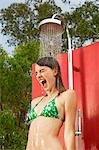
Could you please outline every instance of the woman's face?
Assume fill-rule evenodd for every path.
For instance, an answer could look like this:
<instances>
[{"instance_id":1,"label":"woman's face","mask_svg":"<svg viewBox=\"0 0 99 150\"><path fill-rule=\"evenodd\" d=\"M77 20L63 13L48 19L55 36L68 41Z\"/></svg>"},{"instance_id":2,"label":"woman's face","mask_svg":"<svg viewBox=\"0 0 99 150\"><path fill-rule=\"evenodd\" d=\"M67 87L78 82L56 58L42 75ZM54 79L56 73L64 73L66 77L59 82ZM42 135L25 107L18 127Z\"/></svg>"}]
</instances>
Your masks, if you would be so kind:
<instances>
[{"instance_id":1,"label":"woman's face","mask_svg":"<svg viewBox=\"0 0 99 150\"><path fill-rule=\"evenodd\" d=\"M49 91L54 87L56 86L56 80L57 70L56 69L52 69L46 66L40 66L37 64L36 63L35 68L36 77L38 81L44 89L45 91Z\"/></svg>"}]
</instances>

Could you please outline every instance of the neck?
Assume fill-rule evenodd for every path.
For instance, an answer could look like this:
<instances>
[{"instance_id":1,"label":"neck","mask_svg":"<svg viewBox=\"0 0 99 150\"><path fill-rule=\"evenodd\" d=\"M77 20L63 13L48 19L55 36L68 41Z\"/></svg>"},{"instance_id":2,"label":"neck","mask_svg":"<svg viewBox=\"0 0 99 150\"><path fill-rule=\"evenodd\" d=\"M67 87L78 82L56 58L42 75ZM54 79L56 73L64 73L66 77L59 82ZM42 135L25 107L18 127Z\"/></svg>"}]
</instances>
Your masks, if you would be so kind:
<instances>
[{"instance_id":1,"label":"neck","mask_svg":"<svg viewBox=\"0 0 99 150\"><path fill-rule=\"evenodd\" d=\"M52 89L54 90L48 91L47 90L46 94L48 97L52 97L58 95L59 93L60 92L56 89Z\"/></svg>"}]
</instances>

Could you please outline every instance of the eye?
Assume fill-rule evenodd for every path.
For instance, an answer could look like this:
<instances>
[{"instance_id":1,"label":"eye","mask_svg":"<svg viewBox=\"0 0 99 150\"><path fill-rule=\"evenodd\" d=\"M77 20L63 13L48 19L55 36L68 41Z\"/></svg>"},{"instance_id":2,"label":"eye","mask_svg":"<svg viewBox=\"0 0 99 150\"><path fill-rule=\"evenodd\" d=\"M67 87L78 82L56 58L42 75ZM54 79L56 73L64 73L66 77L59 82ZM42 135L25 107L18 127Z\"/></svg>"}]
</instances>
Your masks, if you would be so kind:
<instances>
[{"instance_id":1,"label":"eye","mask_svg":"<svg viewBox=\"0 0 99 150\"><path fill-rule=\"evenodd\" d=\"M40 70L40 73L42 73L46 70L44 68Z\"/></svg>"},{"instance_id":2,"label":"eye","mask_svg":"<svg viewBox=\"0 0 99 150\"><path fill-rule=\"evenodd\" d=\"M41 69L37 72L35 72L36 77L39 73L42 73L46 70L43 68Z\"/></svg>"}]
</instances>

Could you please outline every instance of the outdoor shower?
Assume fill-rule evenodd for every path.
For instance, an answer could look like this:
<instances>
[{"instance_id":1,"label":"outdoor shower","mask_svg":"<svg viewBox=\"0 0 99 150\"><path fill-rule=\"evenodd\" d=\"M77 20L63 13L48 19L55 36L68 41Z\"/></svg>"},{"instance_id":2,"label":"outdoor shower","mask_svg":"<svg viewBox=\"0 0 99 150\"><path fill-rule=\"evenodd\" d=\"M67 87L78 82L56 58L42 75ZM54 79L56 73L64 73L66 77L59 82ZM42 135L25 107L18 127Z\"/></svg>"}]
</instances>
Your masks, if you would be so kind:
<instances>
[{"instance_id":1,"label":"outdoor shower","mask_svg":"<svg viewBox=\"0 0 99 150\"><path fill-rule=\"evenodd\" d=\"M65 28L64 24L62 16L58 14L54 14L52 17L52 18L45 19L41 21L39 25L40 33L40 49L41 47L40 57L46 56L50 56L54 57L58 54L62 53L62 34L63 34L65 29L66 29L67 36L68 40L68 77L69 89L73 89L73 75L72 58L72 53L71 44L71 40L68 27L66 26ZM75 131L75 135L79 136L81 133L81 116L80 109L78 109L77 114L77 130ZM77 149L80 149L80 145L79 148Z\"/></svg>"},{"instance_id":2,"label":"outdoor shower","mask_svg":"<svg viewBox=\"0 0 99 150\"><path fill-rule=\"evenodd\" d=\"M73 83L72 66L72 54L71 43L71 39L69 33L68 27L65 27L64 25L63 19L61 15L57 14L54 14L52 17L52 18L45 19L41 21L39 25L40 33L40 47L41 51L40 53L40 57L43 56L50 56L55 57L57 54L62 53L62 34L64 33L64 29L66 28L67 35L68 41L68 73L69 85L69 89L73 89Z\"/></svg>"}]
</instances>

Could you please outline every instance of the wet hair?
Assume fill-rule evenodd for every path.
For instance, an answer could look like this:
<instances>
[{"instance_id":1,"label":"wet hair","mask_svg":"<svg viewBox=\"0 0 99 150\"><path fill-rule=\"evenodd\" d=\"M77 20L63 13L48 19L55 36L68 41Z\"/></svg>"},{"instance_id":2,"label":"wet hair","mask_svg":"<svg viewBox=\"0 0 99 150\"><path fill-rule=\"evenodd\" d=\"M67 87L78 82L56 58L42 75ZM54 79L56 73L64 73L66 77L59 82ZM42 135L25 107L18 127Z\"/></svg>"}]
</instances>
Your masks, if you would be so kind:
<instances>
[{"instance_id":1,"label":"wet hair","mask_svg":"<svg viewBox=\"0 0 99 150\"><path fill-rule=\"evenodd\" d=\"M58 89L59 93L61 93L65 91L66 90L63 84L61 74L60 67L58 62L55 58L51 57L43 57L39 59L36 63L37 64L40 66L46 66L52 69L56 69L57 70L56 81L56 88Z\"/></svg>"}]
</instances>

